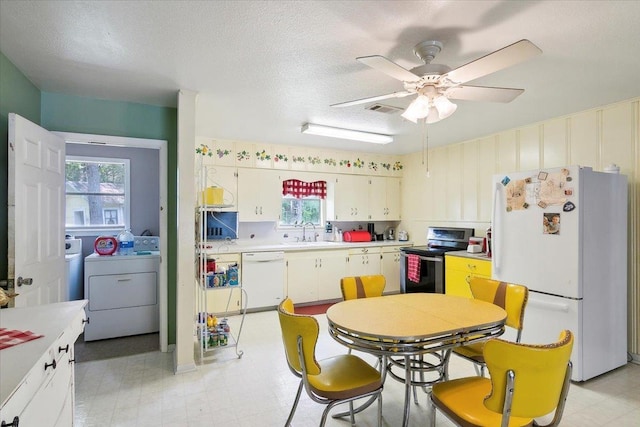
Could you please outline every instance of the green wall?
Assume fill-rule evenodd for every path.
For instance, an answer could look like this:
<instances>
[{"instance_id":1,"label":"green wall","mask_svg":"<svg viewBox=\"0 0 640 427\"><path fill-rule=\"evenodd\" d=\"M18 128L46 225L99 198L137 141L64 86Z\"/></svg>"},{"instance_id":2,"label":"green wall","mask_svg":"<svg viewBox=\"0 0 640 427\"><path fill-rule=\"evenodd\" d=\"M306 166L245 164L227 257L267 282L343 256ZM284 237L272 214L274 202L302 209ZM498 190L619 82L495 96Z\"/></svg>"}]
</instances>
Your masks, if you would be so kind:
<instances>
[{"instance_id":1,"label":"green wall","mask_svg":"<svg viewBox=\"0 0 640 427\"><path fill-rule=\"evenodd\" d=\"M168 144L168 229L168 253L163 258L168 261L168 344L175 344L176 306L176 285L177 199L177 109L125 102L104 100L52 93L42 92L41 109L41 125L48 130L154 139L167 140Z\"/></svg>"},{"instance_id":2,"label":"green wall","mask_svg":"<svg viewBox=\"0 0 640 427\"><path fill-rule=\"evenodd\" d=\"M7 221L8 149L8 113L16 113L35 123L40 124L41 116L40 112L41 96L40 90L34 85L0 52L0 168L1 172L0 178L0 279L7 279L7 248L8 244L7 229Z\"/></svg>"},{"instance_id":3,"label":"green wall","mask_svg":"<svg viewBox=\"0 0 640 427\"><path fill-rule=\"evenodd\" d=\"M0 278L7 277L7 185L8 113L14 112L49 130L167 140L168 144L168 201L167 205L168 225L168 253L163 255L163 259L167 261L168 281L168 343L174 345L176 332L176 284L177 210L177 109L125 102L104 100L59 94L42 92L34 85L0 52L0 145L0 168L3 172L0 178L0 258Z\"/></svg>"}]
</instances>

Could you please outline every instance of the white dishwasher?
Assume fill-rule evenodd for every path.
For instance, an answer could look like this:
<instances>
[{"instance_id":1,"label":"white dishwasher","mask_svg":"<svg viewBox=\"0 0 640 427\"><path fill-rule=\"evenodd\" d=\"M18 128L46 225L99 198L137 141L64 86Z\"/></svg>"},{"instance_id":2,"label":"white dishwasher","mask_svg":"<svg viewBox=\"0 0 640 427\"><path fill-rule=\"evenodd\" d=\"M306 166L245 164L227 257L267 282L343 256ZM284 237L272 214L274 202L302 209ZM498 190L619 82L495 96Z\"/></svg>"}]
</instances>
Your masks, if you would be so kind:
<instances>
[{"instance_id":1,"label":"white dishwasher","mask_svg":"<svg viewBox=\"0 0 640 427\"><path fill-rule=\"evenodd\" d=\"M276 252L266 252L242 253L242 287L247 291L247 309L253 309L272 308L280 304L284 297L285 266L283 250Z\"/></svg>"}]
</instances>

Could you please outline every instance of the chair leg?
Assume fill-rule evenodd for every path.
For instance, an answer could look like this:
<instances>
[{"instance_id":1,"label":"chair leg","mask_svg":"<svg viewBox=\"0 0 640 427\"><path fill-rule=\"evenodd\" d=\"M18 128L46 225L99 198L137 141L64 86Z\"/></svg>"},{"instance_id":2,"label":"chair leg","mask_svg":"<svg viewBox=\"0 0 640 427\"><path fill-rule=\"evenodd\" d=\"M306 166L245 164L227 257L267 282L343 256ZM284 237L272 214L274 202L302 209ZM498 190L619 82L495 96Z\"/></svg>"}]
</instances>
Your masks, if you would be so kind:
<instances>
[{"instance_id":1,"label":"chair leg","mask_svg":"<svg viewBox=\"0 0 640 427\"><path fill-rule=\"evenodd\" d=\"M435 427L436 419L436 407L430 397L428 401L429 403L429 407L428 420L427 427Z\"/></svg>"},{"instance_id":2,"label":"chair leg","mask_svg":"<svg viewBox=\"0 0 640 427\"><path fill-rule=\"evenodd\" d=\"M349 404L350 415L351 425L354 426L355 426L355 417L354 410L353 401L350 401Z\"/></svg>"},{"instance_id":3,"label":"chair leg","mask_svg":"<svg viewBox=\"0 0 640 427\"><path fill-rule=\"evenodd\" d=\"M302 390L303 386L303 381L301 380L299 385L295 399L288 418L285 424L285 427L287 427L291 426L291 422L298 405Z\"/></svg>"},{"instance_id":4,"label":"chair leg","mask_svg":"<svg viewBox=\"0 0 640 427\"><path fill-rule=\"evenodd\" d=\"M378 395L378 427L382 427L382 393L381 391Z\"/></svg>"}]
</instances>

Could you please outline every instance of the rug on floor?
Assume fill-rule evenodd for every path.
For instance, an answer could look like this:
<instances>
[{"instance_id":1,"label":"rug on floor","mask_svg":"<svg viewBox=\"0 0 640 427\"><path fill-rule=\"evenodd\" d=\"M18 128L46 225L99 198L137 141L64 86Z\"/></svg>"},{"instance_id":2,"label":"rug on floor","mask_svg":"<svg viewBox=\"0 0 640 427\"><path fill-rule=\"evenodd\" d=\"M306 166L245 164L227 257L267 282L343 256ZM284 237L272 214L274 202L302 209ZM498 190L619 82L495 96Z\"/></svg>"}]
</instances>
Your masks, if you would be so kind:
<instances>
[{"instance_id":1,"label":"rug on floor","mask_svg":"<svg viewBox=\"0 0 640 427\"><path fill-rule=\"evenodd\" d=\"M74 347L74 354L76 362L85 362L110 358L127 356L160 350L159 341L159 333L146 334L85 342L83 333L79 338Z\"/></svg>"},{"instance_id":2,"label":"rug on floor","mask_svg":"<svg viewBox=\"0 0 640 427\"><path fill-rule=\"evenodd\" d=\"M335 303L328 303L326 304L322 304L303 306L295 306L294 309L296 314L313 315L324 314L328 308L332 306Z\"/></svg>"}]
</instances>

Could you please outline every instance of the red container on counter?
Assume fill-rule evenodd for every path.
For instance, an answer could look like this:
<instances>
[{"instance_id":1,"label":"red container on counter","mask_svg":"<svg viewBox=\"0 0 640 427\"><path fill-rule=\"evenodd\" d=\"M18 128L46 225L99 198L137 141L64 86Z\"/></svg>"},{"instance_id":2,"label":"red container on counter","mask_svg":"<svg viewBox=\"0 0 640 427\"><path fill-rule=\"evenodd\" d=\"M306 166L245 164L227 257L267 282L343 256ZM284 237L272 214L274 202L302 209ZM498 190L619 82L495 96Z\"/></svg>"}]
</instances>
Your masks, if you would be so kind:
<instances>
[{"instance_id":1,"label":"red container on counter","mask_svg":"<svg viewBox=\"0 0 640 427\"><path fill-rule=\"evenodd\" d=\"M343 242L371 242L371 234L367 231L361 230L345 231L343 234Z\"/></svg>"}]
</instances>

